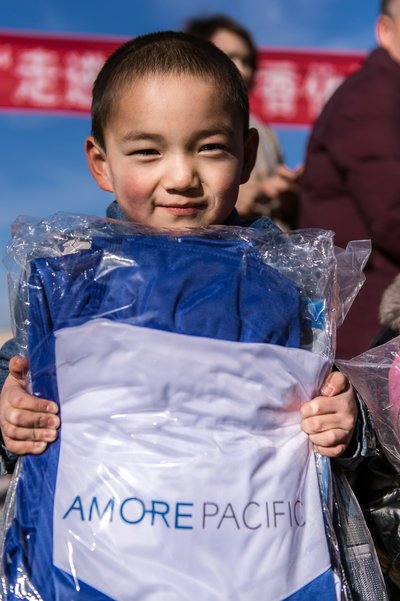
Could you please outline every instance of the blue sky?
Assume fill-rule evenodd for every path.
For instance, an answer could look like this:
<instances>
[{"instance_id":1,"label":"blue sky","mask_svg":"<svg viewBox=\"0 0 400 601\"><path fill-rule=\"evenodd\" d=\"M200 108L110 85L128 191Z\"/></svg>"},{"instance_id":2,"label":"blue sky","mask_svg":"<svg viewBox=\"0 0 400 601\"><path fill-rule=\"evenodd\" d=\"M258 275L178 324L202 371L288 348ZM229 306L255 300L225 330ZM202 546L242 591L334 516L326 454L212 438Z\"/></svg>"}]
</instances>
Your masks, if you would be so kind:
<instances>
[{"instance_id":1,"label":"blue sky","mask_svg":"<svg viewBox=\"0 0 400 601\"><path fill-rule=\"evenodd\" d=\"M378 0L147 0L114 0L110 2L91 0L14 0L2 4L0 18L0 29L4 30L105 35L130 37L151 31L166 29L182 29L187 18L207 14L224 13L239 21L250 30L259 46L369 51L375 44L374 27L378 11ZM10 237L10 225L18 215L46 216L61 210L76 212L103 214L106 206L113 199L106 193L98 190L87 169L83 151L83 142L90 129L89 118L72 116L64 117L0 112L1 159L0 164L0 255L4 254L5 247ZM305 144L309 133L306 128L275 128L286 160L292 167L302 161ZM8 305L5 266L0 266L0 329L7 329L10 323Z\"/></svg>"}]
</instances>

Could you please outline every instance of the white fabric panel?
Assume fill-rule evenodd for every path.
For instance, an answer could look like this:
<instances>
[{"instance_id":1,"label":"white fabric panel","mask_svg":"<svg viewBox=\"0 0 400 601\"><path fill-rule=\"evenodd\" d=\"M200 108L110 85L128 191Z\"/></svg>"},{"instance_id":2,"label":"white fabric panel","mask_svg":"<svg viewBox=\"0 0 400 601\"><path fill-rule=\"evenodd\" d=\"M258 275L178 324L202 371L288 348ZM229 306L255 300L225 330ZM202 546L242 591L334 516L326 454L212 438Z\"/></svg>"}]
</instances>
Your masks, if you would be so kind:
<instances>
[{"instance_id":1,"label":"white fabric panel","mask_svg":"<svg viewBox=\"0 0 400 601\"><path fill-rule=\"evenodd\" d=\"M56 334L56 360L62 423L61 444L54 513L54 565L119 601L131 601L138 598L148 601L273 601L286 598L330 567L313 453L307 436L300 429L299 406L311 397L328 368L324 359L307 351L262 344L240 343L191 337L98 319L80 326L63 329Z\"/></svg>"}]
</instances>

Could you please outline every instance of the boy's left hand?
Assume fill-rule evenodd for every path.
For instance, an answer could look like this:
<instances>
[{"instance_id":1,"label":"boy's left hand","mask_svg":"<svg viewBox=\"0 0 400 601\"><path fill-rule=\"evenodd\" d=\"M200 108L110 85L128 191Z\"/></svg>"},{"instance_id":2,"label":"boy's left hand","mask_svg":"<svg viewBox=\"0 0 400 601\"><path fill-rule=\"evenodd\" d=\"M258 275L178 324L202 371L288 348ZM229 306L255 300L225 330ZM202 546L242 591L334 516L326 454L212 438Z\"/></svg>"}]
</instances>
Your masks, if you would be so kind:
<instances>
[{"instance_id":1,"label":"boy's left hand","mask_svg":"<svg viewBox=\"0 0 400 601\"><path fill-rule=\"evenodd\" d=\"M304 432L308 434L317 451L322 455L330 457L338 457L345 451L352 437L358 414L358 408L353 390L346 377L339 372L331 372L327 378L321 390L321 395L304 404L301 408L302 421L301 426Z\"/></svg>"}]
</instances>

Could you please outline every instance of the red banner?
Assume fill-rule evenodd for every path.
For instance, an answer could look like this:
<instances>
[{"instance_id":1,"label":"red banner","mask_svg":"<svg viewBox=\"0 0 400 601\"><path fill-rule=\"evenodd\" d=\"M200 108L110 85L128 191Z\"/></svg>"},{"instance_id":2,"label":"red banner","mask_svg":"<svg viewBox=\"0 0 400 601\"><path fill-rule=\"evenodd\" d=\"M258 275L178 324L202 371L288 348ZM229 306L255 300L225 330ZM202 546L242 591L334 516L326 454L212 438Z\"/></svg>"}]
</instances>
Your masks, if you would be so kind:
<instances>
[{"instance_id":1,"label":"red banner","mask_svg":"<svg viewBox=\"0 0 400 601\"><path fill-rule=\"evenodd\" d=\"M0 32L0 110L20 110L86 113L90 110L91 90L94 79L105 59L125 38L54 36ZM345 54L323 52L286 50L262 48L260 52L258 75L251 97L252 110L265 122L274 124L307 125L313 122L326 101L343 79L361 65L364 57L361 53Z\"/></svg>"},{"instance_id":2,"label":"red banner","mask_svg":"<svg viewBox=\"0 0 400 601\"><path fill-rule=\"evenodd\" d=\"M271 124L306 125L313 123L328 99L345 78L360 67L365 57L363 54L336 53L266 49L260 51L259 64L256 81L251 98L252 111L264 121Z\"/></svg>"}]
</instances>

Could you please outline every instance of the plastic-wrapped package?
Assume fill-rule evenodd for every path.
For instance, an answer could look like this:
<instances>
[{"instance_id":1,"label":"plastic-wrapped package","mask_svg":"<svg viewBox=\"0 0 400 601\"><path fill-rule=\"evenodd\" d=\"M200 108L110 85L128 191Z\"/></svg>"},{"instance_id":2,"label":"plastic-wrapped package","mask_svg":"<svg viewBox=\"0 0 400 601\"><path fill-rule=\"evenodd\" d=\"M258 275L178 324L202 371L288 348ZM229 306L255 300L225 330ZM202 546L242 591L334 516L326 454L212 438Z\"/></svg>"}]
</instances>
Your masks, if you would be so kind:
<instances>
[{"instance_id":1,"label":"plastic-wrapped package","mask_svg":"<svg viewBox=\"0 0 400 601\"><path fill-rule=\"evenodd\" d=\"M20 458L5 510L2 577L4 600L97 600L206 601L301 600L351 598L338 563L337 541L329 519L329 500L320 491L316 463L309 439L300 429L300 405L316 393L333 362L336 330L360 285L368 251L362 243L336 253L331 232L315 230L285 233L234 227L213 227L191 232L158 232L129 224L79 215L59 214L45 221L18 220L7 255L16 334L21 351L29 355L32 394L58 401L62 424L59 437L42 455Z\"/></svg>"},{"instance_id":2,"label":"plastic-wrapped package","mask_svg":"<svg viewBox=\"0 0 400 601\"><path fill-rule=\"evenodd\" d=\"M371 349L353 359L337 361L338 367L349 379L362 396L369 410L373 417L378 437L391 463L400 471L400 335L386 343ZM368 373L368 378L364 377Z\"/></svg>"},{"instance_id":3,"label":"plastic-wrapped package","mask_svg":"<svg viewBox=\"0 0 400 601\"><path fill-rule=\"evenodd\" d=\"M375 425L376 434L380 445L379 454L369 460L353 480L352 484L360 501L367 523L373 535L380 561L392 592L391 598L397 598L400 587L400 512L399 495L400 473L400 335L386 343L371 349L350 360L338 361L339 366L362 395Z\"/></svg>"}]
</instances>

